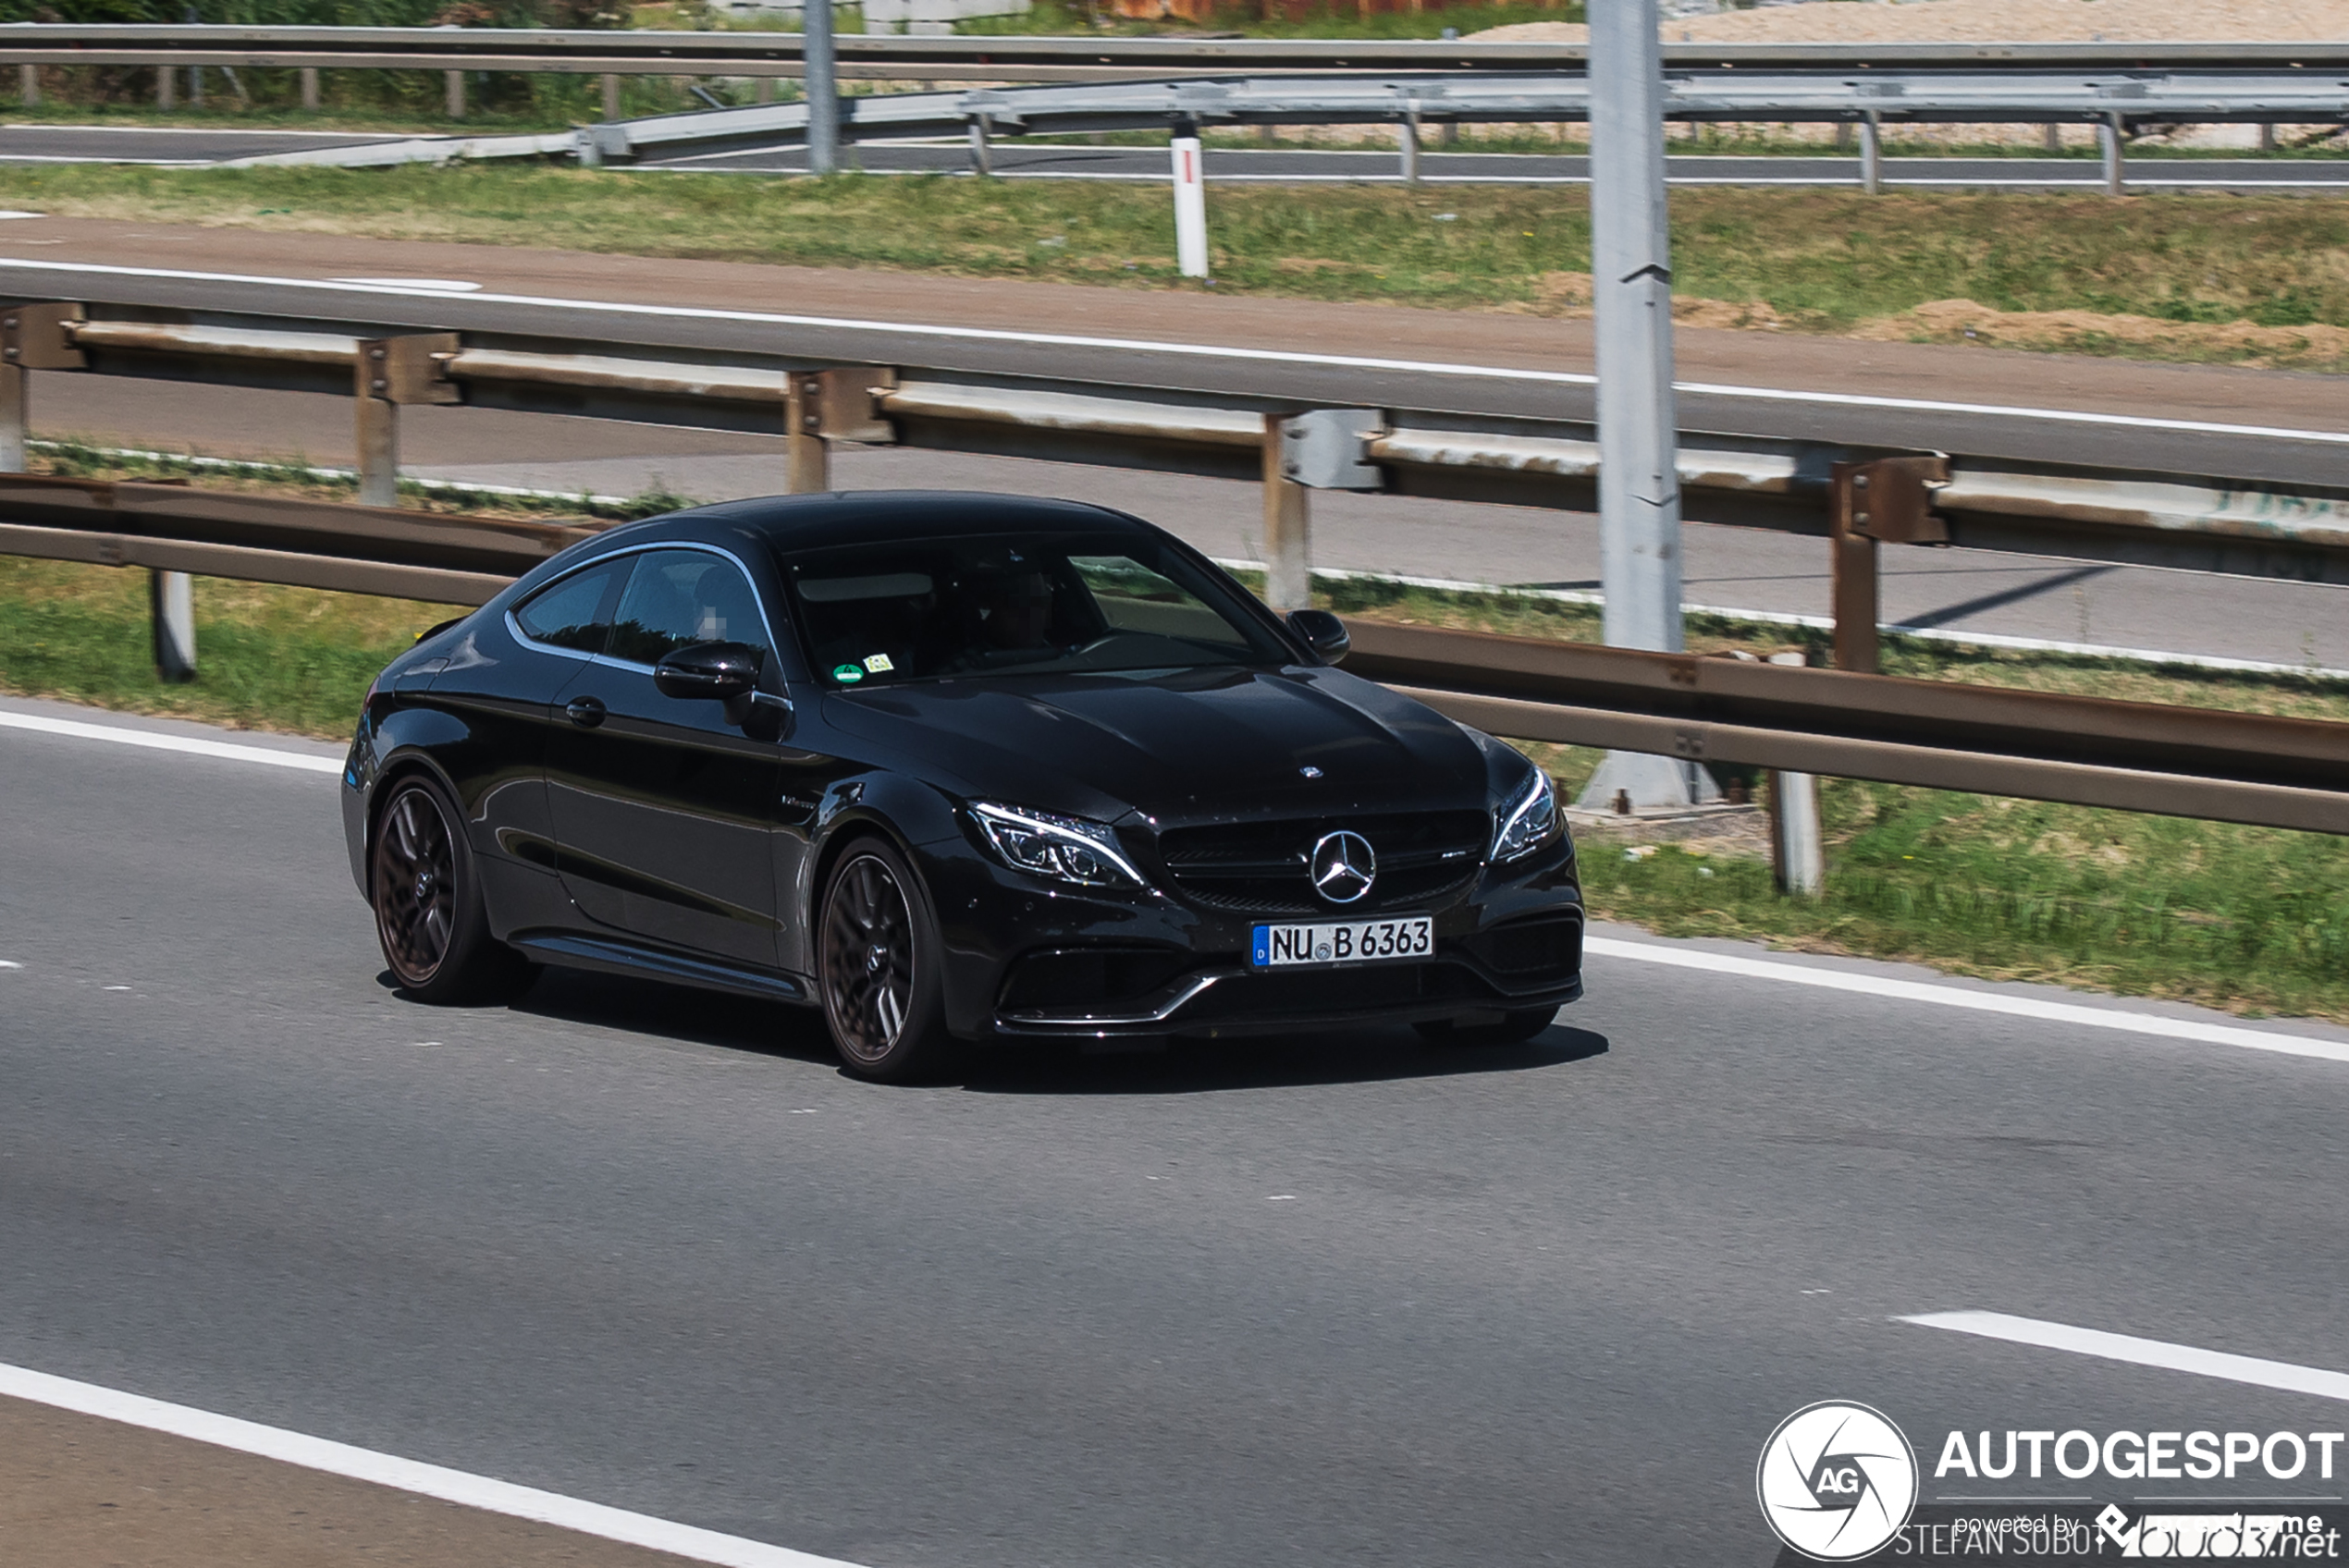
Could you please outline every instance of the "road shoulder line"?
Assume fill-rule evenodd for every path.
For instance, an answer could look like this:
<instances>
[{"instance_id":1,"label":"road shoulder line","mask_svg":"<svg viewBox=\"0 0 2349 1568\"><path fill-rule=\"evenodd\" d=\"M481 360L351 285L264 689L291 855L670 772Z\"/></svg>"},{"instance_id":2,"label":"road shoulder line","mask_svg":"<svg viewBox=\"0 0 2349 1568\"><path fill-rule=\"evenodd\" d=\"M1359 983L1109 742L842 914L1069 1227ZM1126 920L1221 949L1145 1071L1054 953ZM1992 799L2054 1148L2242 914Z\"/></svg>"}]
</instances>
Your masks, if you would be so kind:
<instances>
[{"instance_id":1,"label":"road shoulder line","mask_svg":"<svg viewBox=\"0 0 2349 1568\"><path fill-rule=\"evenodd\" d=\"M2349 1374L1988 1311L1954 1311L1900 1317L1898 1321L2012 1342L2336 1400L2349 1401Z\"/></svg>"},{"instance_id":2,"label":"road shoulder line","mask_svg":"<svg viewBox=\"0 0 2349 1568\"><path fill-rule=\"evenodd\" d=\"M1585 938L1586 954L1938 1006L1957 1008L2053 1023L2276 1053L2349 1064L2348 1042L2023 997L1664 945L1595 936Z\"/></svg>"},{"instance_id":3,"label":"road shoulder line","mask_svg":"<svg viewBox=\"0 0 2349 1568\"><path fill-rule=\"evenodd\" d=\"M853 1564L407 1459L12 1366L0 1365L0 1394L443 1501L730 1568L856 1568Z\"/></svg>"}]
</instances>

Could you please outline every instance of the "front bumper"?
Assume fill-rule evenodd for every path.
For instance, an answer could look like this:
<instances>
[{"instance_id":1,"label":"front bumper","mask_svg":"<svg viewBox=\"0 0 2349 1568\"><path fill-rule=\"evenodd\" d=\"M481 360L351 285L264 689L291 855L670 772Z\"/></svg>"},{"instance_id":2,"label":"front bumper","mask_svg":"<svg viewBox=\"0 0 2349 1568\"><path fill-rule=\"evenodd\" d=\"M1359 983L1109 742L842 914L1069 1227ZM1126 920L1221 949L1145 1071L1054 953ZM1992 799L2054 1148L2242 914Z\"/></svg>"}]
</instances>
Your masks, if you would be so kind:
<instances>
[{"instance_id":1,"label":"front bumper","mask_svg":"<svg viewBox=\"0 0 2349 1568\"><path fill-rule=\"evenodd\" d=\"M950 1029L965 1037L1093 1039L1240 1035L1450 1019L1564 1005L1580 998L1583 916L1571 845L1564 842L1517 865L1480 871L1467 886L1430 903L1359 914L1362 919L1426 913L1433 921L1435 950L1429 960L1258 970L1248 963L1256 923L1309 917L1248 914L1205 908L1163 893L1112 894L1022 876L957 845L933 845L922 869L937 902L945 945L946 1004ZM1333 910L1310 919L1357 918L1354 910Z\"/></svg>"}]
</instances>

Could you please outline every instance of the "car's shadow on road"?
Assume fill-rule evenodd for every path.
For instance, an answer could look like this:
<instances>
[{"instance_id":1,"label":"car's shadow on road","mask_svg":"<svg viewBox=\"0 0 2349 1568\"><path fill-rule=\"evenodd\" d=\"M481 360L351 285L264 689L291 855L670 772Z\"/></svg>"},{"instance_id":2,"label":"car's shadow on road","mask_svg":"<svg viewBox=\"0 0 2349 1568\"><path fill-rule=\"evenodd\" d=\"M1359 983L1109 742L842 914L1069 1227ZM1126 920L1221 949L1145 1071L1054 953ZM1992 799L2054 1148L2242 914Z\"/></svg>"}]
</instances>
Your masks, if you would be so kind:
<instances>
[{"instance_id":1,"label":"car's shadow on road","mask_svg":"<svg viewBox=\"0 0 2349 1568\"><path fill-rule=\"evenodd\" d=\"M1556 1023L1530 1042L1502 1046L1431 1044L1408 1028L1177 1041L1143 1052L1096 1052L1067 1043L1006 1043L965 1049L925 1087L1013 1095L1163 1095L1438 1077L1554 1068L1599 1057L1610 1048L1605 1035ZM748 1052L839 1069L822 1016L818 1011L642 979L551 969L512 1004L512 1011L550 1020L633 1033L670 1042Z\"/></svg>"}]
</instances>

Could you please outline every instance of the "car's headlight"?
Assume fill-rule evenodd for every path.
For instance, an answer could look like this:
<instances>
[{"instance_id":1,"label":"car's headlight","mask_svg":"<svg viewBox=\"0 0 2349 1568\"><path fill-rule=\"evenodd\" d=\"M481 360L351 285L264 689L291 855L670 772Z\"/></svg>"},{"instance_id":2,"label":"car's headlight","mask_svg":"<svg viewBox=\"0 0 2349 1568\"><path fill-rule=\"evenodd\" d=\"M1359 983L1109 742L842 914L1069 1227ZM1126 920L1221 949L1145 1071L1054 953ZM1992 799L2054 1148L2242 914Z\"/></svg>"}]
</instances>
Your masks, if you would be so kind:
<instances>
[{"instance_id":1,"label":"car's headlight","mask_svg":"<svg viewBox=\"0 0 2349 1568\"><path fill-rule=\"evenodd\" d=\"M1113 831L1104 825L1035 811L975 802L969 808L988 843L1006 864L1015 869L1055 879L1089 886L1145 886L1145 880L1118 846Z\"/></svg>"},{"instance_id":2,"label":"car's headlight","mask_svg":"<svg viewBox=\"0 0 2349 1568\"><path fill-rule=\"evenodd\" d=\"M1548 843L1560 829L1560 816L1551 782L1545 771L1536 766L1530 777L1495 812L1495 829L1490 858L1494 864L1519 859Z\"/></svg>"}]
</instances>

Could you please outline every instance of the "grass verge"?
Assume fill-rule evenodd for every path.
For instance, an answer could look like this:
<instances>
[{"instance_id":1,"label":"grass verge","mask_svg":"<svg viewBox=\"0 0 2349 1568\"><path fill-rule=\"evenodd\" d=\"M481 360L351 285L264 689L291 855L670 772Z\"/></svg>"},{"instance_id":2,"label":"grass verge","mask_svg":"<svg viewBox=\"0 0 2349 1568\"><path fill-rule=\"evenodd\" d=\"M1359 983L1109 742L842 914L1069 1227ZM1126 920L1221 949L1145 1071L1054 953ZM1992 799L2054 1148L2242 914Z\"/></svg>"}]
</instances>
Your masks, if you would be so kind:
<instances>
[{"instance_id":1,"label":"grass verge","mask_svg":"<svg viewBox=\"0 0 2349 1568\"><path fill-rule=\"evenodd\" d=\"M1597 840L1585 847L1585 892L1595 913L1670 935L1751 937L1792 947L1924 962L1950 972L2180 998L2244 1012L2308 1015L2349 1023L2349 839L1846 780L1826 780L1821 793L1830 869L1823 896L1789 899L1773 888L1768 865L1752 854L1662 847L1640 855ZM161 685L150 668L144 573L0 557L0 691L337 739L346 733L366 681L421 630L458 611L449 606L203 579L196 584L200 674L191 685ZM2260 678L1993 651L1890 638L1888 672L2349 721L2349 686L2291 677ZM1597 636L1597 613L1588 606L1517 595L1457 594L1356 579L1323 582L1322 602L1345 614L1575 640ZM1824 652L1818 635L1801 630L1691 619L1691 648ZM1595 751L1529 745L1571 795L1597 764ZM104 454L76 453L57 467L103 470ZM504 503L547 515L580 514L556 502ZM238 476L244 485L272 483L258 470Z\"/></svg>"},{"instance_id":2,"label":"grass verge","mask_svg":"<svg viewBox=\"0 0 2349 1568\"><path fill-rule=\"evenodd\" d=\"M1838 190L1698 189L1674 193L1675 285L1692 324L2329 369L2349 366L2349 205L2296 196L2154 195L2121 200L2004 193L1864 196ZM1187 287L1174 274L1171 211L1161 189L1088 182L991 181L953 177L768 178L510 166L350 170L296 167L210 170L68 165L0 169L0 203L66 215L497 244L513 242L617 252L1165 288ZM1569 315L1588 308L1589 214L1578 196L1538 188L1224 188L1210 197L1218 292Z\"/></svg>"}]
</instances>

